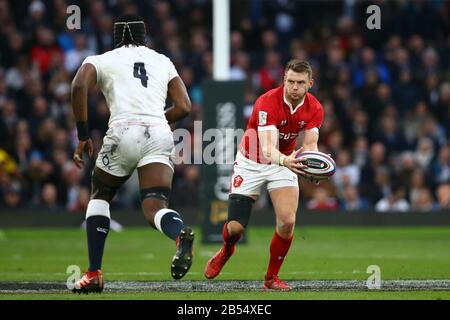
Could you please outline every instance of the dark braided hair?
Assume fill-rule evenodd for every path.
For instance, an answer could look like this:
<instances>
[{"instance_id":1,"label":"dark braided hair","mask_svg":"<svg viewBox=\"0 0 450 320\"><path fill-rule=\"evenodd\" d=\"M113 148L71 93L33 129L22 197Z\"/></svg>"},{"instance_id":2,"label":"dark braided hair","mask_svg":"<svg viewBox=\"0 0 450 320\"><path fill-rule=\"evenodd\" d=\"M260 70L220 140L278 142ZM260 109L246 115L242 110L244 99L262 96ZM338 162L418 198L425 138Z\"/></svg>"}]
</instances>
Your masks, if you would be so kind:
<instances>
[{"instance_id":1,"label":"dark braided hair","mask_svg":"<svg viewBox=\"0 0 450 320\"><path fill-rule=\"evenodd\" d=\"M145 46L145 37L146 33L145 24L142 17L138 15L134 14L126 14L121 16L115 21L114 26L114 47L117 48L123 46L133 45L140 46Z\"/></svg>"}]
</instances>

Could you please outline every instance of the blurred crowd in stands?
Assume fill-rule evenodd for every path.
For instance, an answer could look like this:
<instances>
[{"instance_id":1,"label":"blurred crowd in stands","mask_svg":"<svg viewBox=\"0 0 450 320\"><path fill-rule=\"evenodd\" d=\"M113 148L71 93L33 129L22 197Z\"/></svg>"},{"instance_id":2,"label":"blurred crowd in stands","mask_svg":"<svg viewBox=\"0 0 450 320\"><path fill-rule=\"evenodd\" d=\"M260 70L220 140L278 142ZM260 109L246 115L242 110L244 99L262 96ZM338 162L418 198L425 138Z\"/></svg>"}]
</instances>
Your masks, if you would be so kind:
<instances>
[{"instance_id":1,"label":"blurred crowd in stands","mask_svg":"<svg viewBox=\"0 0 450 320\"><path fill-rule=\"evenodd\" d=\"M325 111L324 123L321 129L319 150L332 154L339 168L332 180L323 182L318 186L306 181L301 182L301 207L321 211L340 209L351 210L403 211L410 210L429 212L450 207L450 1L352 1L231 0L231 79L246 81L246 105L243 111L247 120L250 115L253 102L262 93L282 83L285 62L292 58L307 59L313 66L315 84L311 91L321 101ZM0 0L0 206L3 211L18 207L83 213L89 200L90 176L94 160L83 170L77 170L71 159L77 141L70 101L71 79L85 57L113 49L113 20L122 13L136 12L146 20L149 46L171 58L187 87L193 104L192 114L174 127L193 130L193 121L202 119L202 80L212 77L212 9L210 0L148 0L138 1L116 0L71 1L59 0L10 1ZM176 167L171 200L173 206L201 207L201 165L180 165ZM91 134L97 153L107 128L109 112L101 91L91 92L88 103ZM139 207L139 191L134 175L114 200L114 205L123 208ZM68 30L66 26L68 4L77 4L81 9L81 30ZM381 30L368 30L366 9L371 3L381 7ZM265 194L258 203L258 207L270 206L270 202Z\"/></svg>"}]
</instances>

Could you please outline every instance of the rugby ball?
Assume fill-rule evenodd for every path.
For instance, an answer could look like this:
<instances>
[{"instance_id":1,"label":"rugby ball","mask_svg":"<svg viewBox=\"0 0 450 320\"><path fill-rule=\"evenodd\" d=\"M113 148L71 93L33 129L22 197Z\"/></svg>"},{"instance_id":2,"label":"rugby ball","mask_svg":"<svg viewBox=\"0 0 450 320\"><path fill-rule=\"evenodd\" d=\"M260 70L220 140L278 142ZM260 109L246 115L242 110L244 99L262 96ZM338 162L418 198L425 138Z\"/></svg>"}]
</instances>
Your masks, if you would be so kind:
<instances>
[{"instance_id":1,"label":"rugby ball","mask_svg":"<svg viewBox=\"0 0 450 320\"><path fill-rule=\"evenodd\" d=\"M328 179L335 173L336 169L336 165L334 160L328 155L324 153L317 151L307 151L297 154L296 158L304 157L306 159L303 164L307 164L307 168L299 169L307 174L305 178L313 180L323 180Z\"/></svg>"}]
</instances>

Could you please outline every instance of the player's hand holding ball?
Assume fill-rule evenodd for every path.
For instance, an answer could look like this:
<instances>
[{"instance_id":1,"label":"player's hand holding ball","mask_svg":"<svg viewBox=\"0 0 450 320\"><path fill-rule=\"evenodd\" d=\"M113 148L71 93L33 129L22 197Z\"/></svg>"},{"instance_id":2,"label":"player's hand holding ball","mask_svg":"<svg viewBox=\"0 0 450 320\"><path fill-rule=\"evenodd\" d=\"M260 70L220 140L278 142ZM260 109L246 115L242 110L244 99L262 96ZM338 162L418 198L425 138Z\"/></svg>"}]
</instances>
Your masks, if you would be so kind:
<instances>
[{"instance_id":1,"label":"player's hand holding ball","mask_svg":"<svg viewBox=\"0 0 450 320\"><path fill-rule=\"evenodd\" d=\"M301 148L296 151L295 150L288 156L283 156L280 160L280 165L282 165L286 167L295 173L299 175L303 175L305 173L304 172L300 170L303 169L307 167L305 162L307 158L298 157L298 155L302 152L303 148L302 146Z\"/></svg>"},{"instance_id":2,"label":"player's hand holding ball","mask_svg":"<svg viewBox=\"0 0 450 320\"><path fill-rule=\"evenodd\" d=\"M334 174L336 169L336 165L334 161L331 156L321 152L317 151L307 151L303 152L303 147L296 151L295 151L290 155L283 159L283 165L289 168L290 170L306 179L310 180L311 182L315 181L317 185L321 180L328 180Z\"/></svg>"}]
</instances>

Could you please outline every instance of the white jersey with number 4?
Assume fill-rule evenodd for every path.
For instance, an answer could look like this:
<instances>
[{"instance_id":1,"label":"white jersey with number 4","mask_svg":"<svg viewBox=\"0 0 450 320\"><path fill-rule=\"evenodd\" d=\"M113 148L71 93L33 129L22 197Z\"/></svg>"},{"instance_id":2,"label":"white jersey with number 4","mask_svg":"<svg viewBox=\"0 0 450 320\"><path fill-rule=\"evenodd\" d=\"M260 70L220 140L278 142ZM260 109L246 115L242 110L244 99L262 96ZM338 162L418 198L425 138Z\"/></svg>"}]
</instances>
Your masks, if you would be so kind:
<instances>
[{"instance_id":1,"label":"white jersey with number 4","mask_svg":"<svg viewBox=\"0 0 450 320\"><path fill-rule=\"evenodd\" d=\"M162 163L168 165L173 171L173 163L172 158L174 151L173 135L166 119L164 111L169 83L178 74L172 62L165 56L143 46L131 46L118 48L100 55L92 56L85 59L83 63L90 63L96 68L97 76L97 84L103 93L110 111L109 128L103 139L103 145L97 156L96 166L112 175L121 177L130 176L136 167L141 167L151 163Z\"/></svg>"},{"instance_id":2,"label":"white jersey with number 4","mask_svg":"<svg viewBox=\"0 0 450 320\"><path fill-rule=\"evenodd\" d=\"M130 46L118 48L100 55L91 56L86 58L82 64L89 63L95 67L97 75L97 84L105 96L110 112L109 126L124 121L137 121L155 124L167 124L164 112L169 82L178 74L173 64L168 57L144 46Z\"/></svg>"}]
</instances>

